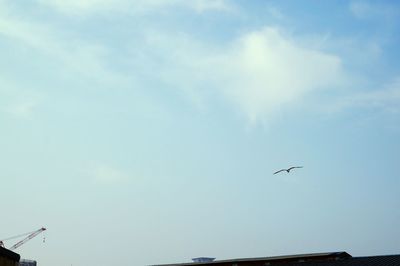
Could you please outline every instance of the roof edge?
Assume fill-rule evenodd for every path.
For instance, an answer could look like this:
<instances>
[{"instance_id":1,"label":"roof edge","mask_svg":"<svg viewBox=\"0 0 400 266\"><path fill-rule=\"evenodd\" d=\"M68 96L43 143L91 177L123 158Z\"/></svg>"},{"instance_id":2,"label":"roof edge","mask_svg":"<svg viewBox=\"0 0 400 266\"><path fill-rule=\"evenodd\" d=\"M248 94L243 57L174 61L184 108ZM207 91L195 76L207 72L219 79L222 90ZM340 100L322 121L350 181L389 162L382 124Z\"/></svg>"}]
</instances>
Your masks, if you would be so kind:
<instances>
[{"instance_id":1,"label":"roof edge","mask_svg":"<svg viewBox=\"0 0 400 266\"><path fill-rule=\"evenodd\" d=\"M351 258L352 256L348 253L344 251L337 252L315 253L305 254L287 255L267 257L243 258L232 259L222 260L216 260L212 262L190 262L186 263L166 264L148 265L151 266L184 266L188 265L192 266L199 265L207 265L214 264L216 265L224 263L230 263L248 261L259 261L272 262L270 263L277 262L288 261L309 260L317 260L322 259L326 260L333 259L337 260L338 259L342 259Z\"/></svg>"},{"instance_id":2,"label":"roof edge","mask_svg":"<svg viewBox=\"0 0 400 266\"><path fill-rule=\"evenodd\" d=\"M19 262L20 258L20 255L8 249L1 247L0 248L0 255L1 255L12 260Z\"/></svg>"}]
</instances>

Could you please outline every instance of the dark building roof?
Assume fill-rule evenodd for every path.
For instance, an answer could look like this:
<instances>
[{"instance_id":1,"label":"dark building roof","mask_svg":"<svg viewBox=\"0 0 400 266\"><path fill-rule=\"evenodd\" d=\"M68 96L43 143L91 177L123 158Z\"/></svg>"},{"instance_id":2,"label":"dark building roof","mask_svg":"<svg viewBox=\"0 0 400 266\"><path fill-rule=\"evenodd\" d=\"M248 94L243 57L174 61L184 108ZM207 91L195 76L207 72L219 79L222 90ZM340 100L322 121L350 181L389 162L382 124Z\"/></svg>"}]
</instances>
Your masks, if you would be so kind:
<instances>
[{"instance_id":1,"label":"dark building roof","mask_svg":"<svg viewBox=\"0 0 400 266\"><path fill-rule=\"evenodd\" d=\"M251 258L246 258L226 260L217 260L212 262L188 263L169 264L159 265L157 266L276 266L350 266L400 266L400 255L373 256L367 257L353 257L346 252L333 252L329 253L319 253L271 257Z\"/></svg>"},{"instance_id":2,"label":"dark building roof","mask_svg":"<svg viewBox=\"0 0 400 266\"><path fill-rule=\"evenodd\" d=\"M383 256L378 256L358 257L354 257L347 259L337 261L323 262L314 262L305 264L299 263L292 263L287 265L294 266L400 266L400 255L385 255Z\"/></svg>"},{"instance_id":3,"label":"dark building roof","mask_svg":"<svg viewBox=\"0 0 400 266\"><path fill-rule=\"evenodd\" d=\"M1 247L0 248L0 257L4 257L14 261L17 261L17 263L20 259L20 255L9 250L5 248Z\"/></svg>"}]
</instances>

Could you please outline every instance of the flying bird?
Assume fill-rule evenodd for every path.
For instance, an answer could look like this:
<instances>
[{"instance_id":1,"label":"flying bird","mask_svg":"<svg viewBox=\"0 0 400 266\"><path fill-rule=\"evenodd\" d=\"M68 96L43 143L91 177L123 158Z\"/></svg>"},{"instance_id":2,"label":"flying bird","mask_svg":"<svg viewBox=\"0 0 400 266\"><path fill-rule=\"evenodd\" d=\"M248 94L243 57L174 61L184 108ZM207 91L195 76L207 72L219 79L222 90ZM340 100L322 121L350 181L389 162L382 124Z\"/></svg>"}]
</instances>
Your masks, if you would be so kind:
<instances>
[{"instance_id":1,"label":"flying bird","mask_svg":"<svg viewBox=\"0 0 400 266\"><path fill-rule=\"evenodd\" d=\"M294 166L292 167L291 167L287 169L282 169L273 173L274 174L275 174L285 171L288 173L293 169L298 168L303 168L303 166Z\"/></svg>"}]
</instances>

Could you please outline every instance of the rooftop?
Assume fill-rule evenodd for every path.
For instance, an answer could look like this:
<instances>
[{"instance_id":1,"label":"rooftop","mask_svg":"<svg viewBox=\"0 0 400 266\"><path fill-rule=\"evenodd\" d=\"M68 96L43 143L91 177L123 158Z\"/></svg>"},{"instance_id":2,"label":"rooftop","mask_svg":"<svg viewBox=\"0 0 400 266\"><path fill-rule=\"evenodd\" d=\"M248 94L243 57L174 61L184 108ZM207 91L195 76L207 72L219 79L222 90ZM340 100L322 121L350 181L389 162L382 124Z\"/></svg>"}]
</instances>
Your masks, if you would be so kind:
<instances>
[{"instance_id":1,"label":"rooftop","mask_svg":"<svg viewBox=\"0 0 400 266\"><path fill-rule=\"evenodd\" d=\"M15 261L19 261L20 259L20 255L12 251L7 249L0 246L0 257L5 257L11 260Z\"/></svg>"},{"instance_id":2,"label":"rooftop","mask_svg":"<svg viewBox=\"0 0 400 266\"><path fill-rule=\"evenodd\" d=\"M272 265L303 266L400 266L400 255L368 256L370 257L353 257L346 252L342 251L342 252L316 253L269 257L247 258L243 258L224 260L217 260L210 262L194 262L158 265L152 265L155 266L209 266L268 266Z\"/></svg>"}]
</instances>

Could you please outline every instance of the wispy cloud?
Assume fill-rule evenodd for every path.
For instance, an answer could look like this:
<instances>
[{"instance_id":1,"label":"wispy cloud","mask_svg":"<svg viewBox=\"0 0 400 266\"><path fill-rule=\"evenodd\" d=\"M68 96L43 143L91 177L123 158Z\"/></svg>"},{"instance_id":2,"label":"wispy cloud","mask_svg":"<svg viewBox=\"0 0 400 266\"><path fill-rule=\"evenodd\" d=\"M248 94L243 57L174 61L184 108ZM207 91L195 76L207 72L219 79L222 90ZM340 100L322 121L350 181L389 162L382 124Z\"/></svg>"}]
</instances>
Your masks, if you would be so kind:
<instances>
[{"instance_id":1,"label":"wispy cloud","mask_svg":"<svg viewBox=\"0 0 400 266\"><path fill-rule=\"evenodd\" d=\"M376 2L374 3L366 1L354 1L350 3L350 10L354 15L356 17L360 19L391 19L396 16L400 16L400 8L394 5L390 5L386 3L380 3Z\"/></svg>"},{"instance_id":2,"label":"wispy cloud","mask_svg":"<svg viewBox=\"0 0 400 266\"><path fill-rule=\"evenodd\" d=\"M43 97L38 93L33 92L28 90L23 90L17 85L6 78L2 75L0 75L0 112L8 114L16 118L20 118L24 119L31 118L34 114L36 109L39 107L43 100Z\"/></svg>"},{"instance_id":3,"label":"wispy cloud","mask_svg":"<svg viewBox=\"0 0 400 266\"><path fill-rule=\"evenodd\" d=\"M328 54L320 51L302 47L292 38L284 35L278 28L266 28L265 29L247 34L236 43L234 48L224 60L225 67L234 66L229 74L228 86L223 92L241 107L240 108L253 120L271 115L276 111L302 99L306 94L320 89L331 88L340 84L345 78L340 57L332 54Z\"/></svg>"},{"instance_id":4,"label":"wispy cloud","mask_svg":"<svg viewBox=\"0 0 400 266\"><path fill-rule=\"evenodd\" d=\"M5 107L4 111L16 117L23 118L27 118L31 117L34 112L34 109L38 106L38 102L33 100L28 100L26 101L17 103L9 105Z\"/></svg>"},{"instance_id":5,"label":"wispy cloud","mask_svg":"<svg viewBox=\"0 0 400 266\"><path fill-rule=\"evenodd\" d=\"M340 56L301 46L293 36L287 35L283 30L272 27L267 27L261 30L246 33L224 46L210 46L184 37L179 40L172 40L167 37L157 37L151 44L171 48L172 53L168 53L168 69L163 69L161 72L166 80L191 93L195 91L201 98L208 93L216 92L246 115L253 122L271 118L279 109L289 108L291 104L302 100L307 94L317 90L340 86L346 79ZM170 45L176 47L174 50Z\"/></svg>"},{"instance_id":6,"label":"wispy cloud","mask_svg":"<svg viewBox=\"0 0 400 266\"><path fill-rule=\"evenodd\" d=\"M95 165L89 169L89 173L92 178L93 178L94 182L96 182L104 184L110 184L123 182L129 180L129 175L124 172L121 170L107 164L97 164Z\"/></svg>"},{"instance_id":7,"label":"wispy cloud","mask_svg":"<svg viewBox=\"0 0 400 266\"><path fill-rule=\"evenodd\" d=\"M347 89L337 93L330 94L327 98L323 97L311 107L322 113L333 115L337 115L338 113L357 114L357 117L362 117L361 121L377 118L381 118L392 115L396 116L400 114L400 76L380 85L376 85L374 88L366 82L366 87L351 90Z\"/></svg>"},{"instance_id":8,"label":"wispy cloud","mask_svg":"<svg viewBox=\"0 0 400 266\"><path fill-rule=\"evenodd\" d=\"M374 90L370 90L365 92L354 93L347 96L335 103L335 110L344 110L352 108L364 108L371 109L383 112L396 113L400 113L400 77L397 77L392 81L384 85L380 88Z\"/></svg>"},{"instance_id":9,"label":"wispy cloud","mask_svg":"<svg viewBox=\"0 0 400 266\"><path fill-rule=\"evenodd\" d=\"M202 12L210 10L228 11L232 11L233 9L233 5L226 0L197 0L195 1L181 1L181 3L186 3L184 4L188 6L187 7L191 8L197 11L198 12Z\"/></svg>"},{"instance_id":10,"label":"wispy cloud","mask_svg":"<svg viewBox=\"0 0 400 266\"><path fill-rule=\"evenodd\" d=\"M55 60L61 63L61 66L67 69L73 75L80 75L86 78L103 82L111 82L116 83L124 81L125 77L109 70L106 66L104 58L107 53L107 48L99 43L92 43L80 41L60 32L48 25L34 21L22 20L12 15L0 12L0 34L19 45L23 45L46 56L42 59Z\"/></svg>"},{"instance_id":11,"label":"wispy cloud","mask_svg":"<svg viewBox=\"0 0 400 266\"><path fill-rule=\"evenodd\" d=\"M183 91L200 107L219 100L227 102L236 110L248 118L251 123L268 120L283 110L287 110L314 93L323 90L344 87L350 78L343 64L341 54L321 50L321 43L332 42L326 35L314 35L305 43L303 38L277 27L265 27L261 29L244 32L235 38L223 42L217 41L196 39L189 33L177 33L166 29L158 31L149 25L140 30L136 28L136 35L126 39L127 43L132 43L131 51L126 51L126 46L116 53L110 50L106 43L89 39L85 41L72 38L64 32L59 32L48 25L18 19L5 12L0 12L0 34L11 40L39 51L52 59L58 60L66 69L66 73L72 76L76 75L103 83L116 84L137 82L138 87L147 87L139 76L150 76L162 85L166 84ZM135 12L140 9L154 9L175 6L189 8L197 12L208 10L229 10L232 6L231 2L222 0L200 0L194 1L172 0L129 1L123 0L110 1L106 0L60 1L38 0L38 3L72 15L82 13L89 14L100 11ZM373 98L380 99L378 105L389 102L385 95L397 95L396 90L392 91L387 90L384 95L374 94L359 96L361 103ZM29 102L12 107L14 113L30 113L36 106ZM130 62L124 68L123 72L111 71L105 62L112 62L115 69L122 69L115 58L122 57ZM351 6L353 12L360 14L368 11L370 7L354 1ZM372 46L370 54L380 54L380 46ZM278 10L273 8L268 11L274 13L277 18L285 16ZM343 105L357 104L355 100L347 100Z\"/></svg>"},{"instance_id":12,"label":"wispy cloud","mask_svg":"<svg viewBox=\"0 0 400 266\"><path fill-rule=\"evenodd\" d=\"M268 8L267 11L272 17L279 20L283 20L287 18L287 16L281 12L281 10L275 7L272 6Z\"/></svg>"},{"instance_id":13,"label":"wispy cloud","mask_svg":"<svg viewBox=\"0 0 400 266\"><path fill-rule=\"evenodd\" d=\"M232 9L231 4L226 0L194 0L190 1L182 0L137 0L133 1L125 0L71 0L67 1L61 0L38 0L39 3L54 8L63 13L70 15L89 15L96 14L100 12L112 12L133 13L137 13L151 11L158 9L172 7L182 7L190 9L200 13L205 11L212 10L228 11Z\"/></svg>"}]
</instances>

